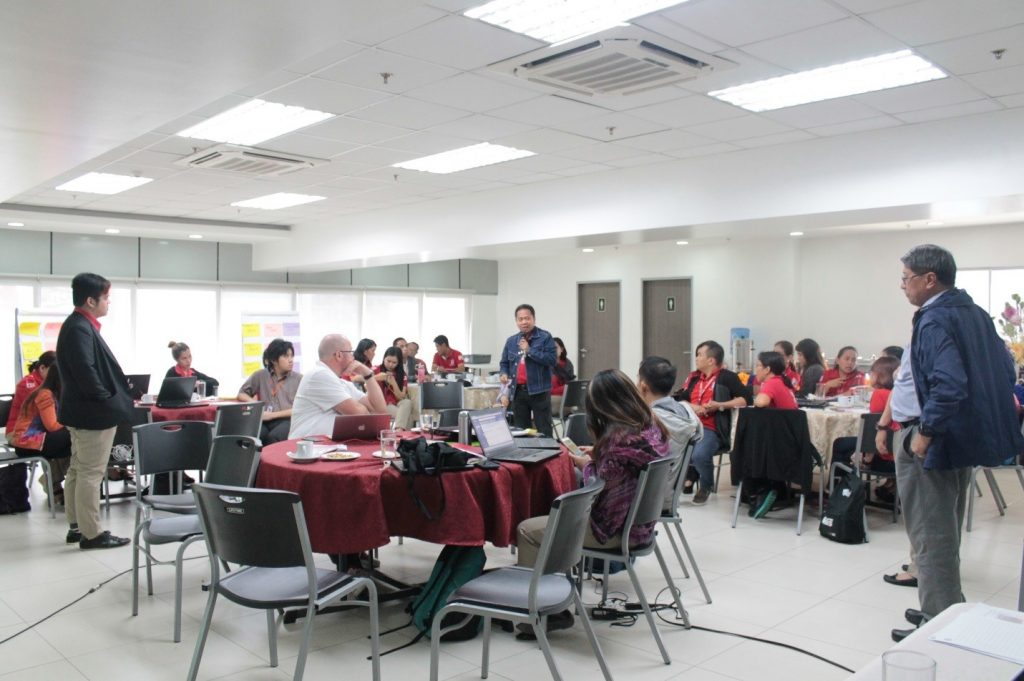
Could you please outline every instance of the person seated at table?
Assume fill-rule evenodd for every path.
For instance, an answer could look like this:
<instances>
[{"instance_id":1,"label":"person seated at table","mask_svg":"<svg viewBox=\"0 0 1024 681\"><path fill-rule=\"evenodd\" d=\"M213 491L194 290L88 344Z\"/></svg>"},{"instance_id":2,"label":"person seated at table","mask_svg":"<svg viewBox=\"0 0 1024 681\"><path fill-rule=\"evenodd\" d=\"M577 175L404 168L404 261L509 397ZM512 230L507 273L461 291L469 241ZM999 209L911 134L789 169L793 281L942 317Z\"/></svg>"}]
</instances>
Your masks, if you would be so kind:
<instances>
[{"instance_id":1,"label":"person seated at table","mask_svg":"<svg viewBox=\"0 0 1024 681\"><path fill-rule=\"evenodd\" d=\"M46 351L41 354L38 359L31 363L28 368L28 373L16 385L11 402L9 415L5 427L5 436L8 443L13 445L15 424L20 412L21 407L28 395L37 389L44 381L48 371L56 365L56 353L52 351Z\"/></svg>"},{"instance_id":2,"label":"person seated at table","mask_svg":"<svg viewBox=\"0 0 1024 681\"><path fill-rule=\"evenodd\" d=\"M844 346L837 354L835 367L824 371L818 384L826 388L825 397L852 394L854 388L864 384L864 374L857 369L857 350L852 346Z\"/></svg>"},{"instance_id":3,"label":"person seated at table","mask_svg":"<svg viewBox=\"0 0 1024 681\"><path fill-rule=\"evenodd\" d=\"M397 347L403 350L407 344L407 340L402 337L396 337L393 341L390 347Z\"/></svg>"},{"instance_id":4,"label":"person seated at table","mask_svg":"<svg viewBox=\"0 0 1024 681\"><path fill-rule=\"evenodd\" d=\"M616 369L606 369L596 374L590 383L585 402L588 429L595 439L591 455L569 455L577 468L582 470L585 484L598 477L605 481L605 487L597 496L593 504L583 543L586 547L607 549L620 546L627 514L634 498L641 469L648 462L665 456L669 453L668 432L628 376ZM523 520L517 528L518 565L532 568L536 560L547 521L547 515ZM652 538L655 523L633 527L628 539L631 545L643 544ZM572 627L573 616L566 611L548 617L548 631ZM528 635L533 634L528 625L520 625L520 631Z\"/></svg>"},{"instance_id":5,"label":"person seated at table","mask_svg":"<svg viewBox=\"0 0 1024 681\"><path fill-rule=\"evenodd\" d=\"M763 408L788 409L794 409L798 408L793 392L793 388L789 378L786 373L786 363L784 357L781 353L773 351L759 353L754 369L755 374L760 383L760 389L753 401L754 407Z\"/></svg>"},{"instance_id":6,"label":"person seated at table","mask_svg":"<svg viewBox=\"0 0 1024 681\"><path fill-rule=\"evenodd\" d=\"M277 337L269 343L262 356L264 368L253 373L240 388L237 397L240 402L262 401L264 405L260 435L261 442L265 445L287 440L291 425L292 408L302 375L293 371L294 361L294 347L291 342Z\"/></svg>"},{"instance_id":7,"label":"person seated at table","mask_svg":"<svg viewBox=\"0 0 1024 681\"><path fill-rule=\"evenodd\" d=\"M438 335L434 340L436 352L433 358L432 364L431 373L464 373L465 367L462 353L450 347L448 338L444 335Z\"/></svg>"},{"instance_id":8,"label":"person seated at table","mask_svg":"<svg viewBox=\"0 0 1024 681\"><path fill-rule=\"evenodd\" d=\"M556 346L556 363L552 370L551 395L551 413L556 416L560 414L566 383L576 379L572 362L568 358L564 343L561 338L554 337L553 341Z\"/></svg>"},{"instance_id":9,"label":"person seated at table","mask_svg":"<svg viewBox=\"0 0 1024 681\"><path fill-rule=\"evenodd\" d=\"M376 353L377 345L372 339L364 338L357 343L354 353L354 359L365 366L372 367Z\"/></svg>"},{"instance_id":10,"label":"person seated at table","mask_svg":"<svg viewBox=\"0 0 1024 681\"><path fill-rule=\"evenodd\" d=\"M407 378L410 382L414 382L418 381L418 374L420 369L423 369L424 380L430 380L431 377L425 362L417 357L419 346L417 342L413 341L408 341L403 349Z\"/></svg>"},{"instance_id":11,"label":"person seated at table","mask_svg":"<svg viewBox=\"0 0 1024 681\"><path fill-rule=\"evenodd\" d=\"M731 410L749 405L751 401L749 389L743 385L736 373L724 368L724 348L717 342L710 340L697 345L695 360L696 369L687 378L682 388L672 395L676 400L689 402L703 425L704 436L695 448L692 457L692 466L700 483L699 488L693 499L693 504L704 504L715 486L714 475L714 457L717 452L728 448L732 421ZM688 472L688 481L694 479L694 475ZM694 488L690 484L688 489L687 494Z\"/></svg>"},{"instance_id":12,"label":"person seated at table","mask_svg":"<svg viewBox=\"0 0 1024 681\"><path fill-rule=\"evenodd\" d=\"M784 374L789 380L791 389L795 394L799 389L799 384L800 376L793 361L795 349L792 343L784 340L776 342L772 350L783 355L786 369ZM759 391L761 382L755 370L750 377L748 385L751 386L753 394L757 395Z\"/></svg>"},{"instance_id":13,"label":"person seated at table","mask_svg":"<svg viewBox=\"0 0 1024 681\"><path fill-rule=\"evenodd\" d=\"M183 342L169 341L168 346L176 363L166 373L165 378L182 377L193 377L206 383L206 395L215 395L219 386L218 380L192 368L192 355L189 346Z\"/></svg>"},{"instance_id":14,"label":"person seated at table","mask_svg":"<svg viewBox=\"0 0 1024 681\"><path fill-rule=\"evenodd\" d=\"M891 345L882 349L879 356L884 357L890 357L895 358L898 362L902 362L904 350L901 346Z\"/></svg>"},{"instance_id":15,"label":"person seated at table","mask_svg":"<svg viewBox=\"0 0 1024 681\"><path fill-rule=\"evenodd\" d=\"M387 411L394 419L394 428L401 430L407 430L412 427L413 405L408 393L408 384L402 360L403 354L400 348L393 346L385 351L381 364L374 369L374 378L380 385L386 405Z\"/></svg>"},{"instance_id":16,"label":"person seated at table","mask_svg":"<svg viewBox=\"0 0 1024 681\"><path fill-rule=\"evenodd\" d=\"M818 343L812 339L806 338L798 342L795 348L797 355L797 362L800 369L800 375L798 395L802 397L814 396L819 382L825 370L824 363L824 357Z\"/></svg>"},{"instance_id":17,"label":"person seated at table","mask_svg":"<svg viewBox=\"0 0 1024 681\"><path fill-rule=\"evenodd\" d=\"M14 427L14 444L16 454L20 457L43 455L49 462L54 496L53 503L63 505L64 499L62 484L70 464L71 450L70 432L57 420L57 408L61 387L60 373L56 365L49 368L41 385L27 396L21 406ZM45 485L45 480L40 479L41 483Z\"/></svg>"},{"instance_id":18,"label":"person seated at table","mask_svg":"<svg viewBox=\"0 0 1024 681\"><path fill-rule=\"evenodd\" d=\"M367 381L373 374L372 369L354 360L351 341L341 334L329 334L322 339L318 348L318 361L311 372L302 377L293 404L289 439L316 436L330 436L333 432L333 426L336 415L365 414L387 414L386 404L378 381ZM367 386L365 394L349 381L342 378L343 374L359 376Z\"/></svg>"}]
</instances>

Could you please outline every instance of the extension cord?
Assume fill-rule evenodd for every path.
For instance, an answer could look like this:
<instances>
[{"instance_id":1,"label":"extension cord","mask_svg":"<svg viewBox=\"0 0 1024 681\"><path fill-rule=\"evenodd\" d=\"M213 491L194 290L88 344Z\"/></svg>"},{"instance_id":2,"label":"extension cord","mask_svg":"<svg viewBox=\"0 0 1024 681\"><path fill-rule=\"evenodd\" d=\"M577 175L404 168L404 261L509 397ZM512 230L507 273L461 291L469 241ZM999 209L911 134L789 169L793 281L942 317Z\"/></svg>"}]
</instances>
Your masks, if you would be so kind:
<instances>
[{"instance_id":1,"label":"extension cord","mask_svg":"<svg viewBox=\"0 0 1024 681\"><path fill-rule=\"evenodd\" d=\"M595 606L591 611L591 619L597 621L608 621L617 620L629 617L633 617L633 614L627 611L620 610L616 608L610 607Z\"/></svg>"}]
</instances>

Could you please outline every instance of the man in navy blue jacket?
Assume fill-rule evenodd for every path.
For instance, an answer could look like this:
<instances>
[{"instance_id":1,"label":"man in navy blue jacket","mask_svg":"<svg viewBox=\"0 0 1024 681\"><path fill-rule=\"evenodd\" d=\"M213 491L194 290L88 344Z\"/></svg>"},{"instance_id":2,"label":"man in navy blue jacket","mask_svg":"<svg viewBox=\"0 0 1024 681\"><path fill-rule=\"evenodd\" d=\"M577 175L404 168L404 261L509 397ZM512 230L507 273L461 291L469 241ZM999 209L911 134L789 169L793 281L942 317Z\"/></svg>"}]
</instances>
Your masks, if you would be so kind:
<instances>
[{"instance_id":1,"label":"man in navy blue jacket","mask_svg":"<svg viewBox=\"0 0 1024 681\"><path fill-rule=\"evenodd\" d=\"M535 311L532 305L522 304L515 309L516 322L519 332L507 338L500 361L501 380L502 384L511 383L512 389L511 400L515 425L518 429L531 427L531 413L533 426L541 433L551 437L553 429L550 398L552 369L557 361L556 346L550 333L535 326Z\"/></svg>"},{"instance_id":2,"label":"man in navy blue jacket","mask_svg":"<svg viewBox=\"0 0 1024 681\"><path fill-rule=\"evenodd\" d=\"M1024 438L1019 430L1013 397L1015 378L1013 363L988 314L973 302L967 292L955 288L956 265L952 254L936 245L919 245L904 255L901 285L910 303L920 308L914 315L910 359L922 416L901 425L894 443L898 482L909 537L918 568L920 611L908 610L905 617L914 625L935 616L952 604L963 602L959 566L960 537L972 466L996 466L1024 452ZM895 629L892 636L898 640L909 632Z\"/></svg>"}]
</instances>

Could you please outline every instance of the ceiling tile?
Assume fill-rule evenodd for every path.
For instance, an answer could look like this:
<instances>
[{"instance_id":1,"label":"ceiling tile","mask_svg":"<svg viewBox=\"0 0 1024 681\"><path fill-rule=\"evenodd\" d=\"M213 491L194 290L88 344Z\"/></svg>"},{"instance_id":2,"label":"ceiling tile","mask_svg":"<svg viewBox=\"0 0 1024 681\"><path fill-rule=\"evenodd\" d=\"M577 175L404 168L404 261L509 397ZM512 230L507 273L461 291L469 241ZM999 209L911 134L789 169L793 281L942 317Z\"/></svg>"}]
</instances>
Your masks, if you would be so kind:
<instances>
[{"instance_id":1,"label":"ceiling tile","mask_svg":"<svg viewBox=\"0 0 1024 681\"><path fill-rule=\"evenodd\" d=\"M176 155L180 157L189 155L202 148L213 146L210 142L181 137L174 135L170 135L164 137L161 141L147 148L151 151L155 151L163 153Z\"/></svg>"},{"instance_id":2,"label":"ceiling tile","mask_svg":"<svg viewBox=\"0 0 1024 681\"><path fill-rule=\"evenodd\" d=\"M836 3L857 14L861 14L900 5L910 4L916 0L834 0Z\"/></svg>"},{"instance_id":3,"label":"ceiling tile","mask_svg":"<svg viewBox=\"0 0 1024 681\"><path fill-rule=\"evenodd\" d=\"M562 170L551 171L555 174L563 176L575 176L611 170L612 166L594 163L586 163L586 164L573 167Z\"/></svg>"},{"instance_id":4,"label":"ceiling tile","mask_svg":"<svg viewBox=\"0 0 1024 681\"><path fill-rule=\"evenodd\" d=\"M791 130L791 131L745 139L739 140L733 140L735 145L747 148L753 148L800 142L815 138L815 136L807 132L800 130Z\"/></svg>"},{"instance_id":5,"label":"ceiling tile","mask_svg":"<svg viewBox=\"0 0 1024 681\"><path fill-rule=\"evenodd\" d=\"M999 110L1003 108L1000 104L990 99L983 99L974 101L936 107L896 114L897 118L909 123L914 123L945 118L949 118Z\"/></svg>"},{"instance_id":6,"label":"ceiling tile","mask_svg":"<svg viewBox=\"0 0 1024 681\"><path fill-rule=\"evenodd\" d=\"M965 76L963 79L986 94L995 97L1020 93L1024 92L1024 66L1016 66L1008 68Z\"/></svg>"},{"instance_id":7,"label":"ceiling tile","mask_svg":"<svg viewBox=\"0 0 1024 681\"><path fill-rule=\"evenodd\" d=\"M428 155L476 144L475 140L439 134L431 130L414 133L406 136L389 140L386 144L388 148L416 153L422 155Z\"/></svg>"},{"instance_id":8,"label":"ceiling tile","mask_svg":"<svg viewBox=\"0 0 1024 681\"><path fill-rule=\"evenodd\" d=\"M549 181L553 180L564 179L563 177L557 175L544 173L535 173L511 178L507 182L518 185Z\"/></svg>"},{"instance_id":9,"label":"ceiling tile","mask_svg":"<svg viewBox=\"0 0 1024 681\"><path fill-rule=\"evenodd\" d=\"M479 141L489 141L497 138L531 130L534 126L485 115L478 114L465 117L452 122L432 127L429 131L450 135L469 138Z\"/></svg>"},{"instance_id":10,"label":"ceiling tile","mask_svg":"<svg viewBox=\"0 0 1024 681\"><path fill-rule=\"evenodd\" d=\"M556 95L549 95L492 110L489 114L497 117L530 124L549 126L567 122L606 114L607 110L595 105L587 104Z\"/></svg>"},{"instance_id":11,"label":"ceiling tile","mask_svg":"<svg viewBox=\"0 0 1024 681\"><path fill-rule=\"evenodd\" d=\"M666 125L617 112L551 126L556 129L590 138L599 141L614 141L664 130Z\"/></svg>"},{"instance_id":12,"label":"ceiling tile","mask_svg":"<svg viewBox=\"0 0 1024 681\"><path fill-rule=\"evenodd\" d=\"M720 141L730 141L787 132L791 130L788 126L756 115L748 115L737 118L713 122L687 128L688 131Z\"/></svg>"},{"instance_id":13,"label":"ceiling tile","mask_svg":"<svg viewBox=\"0 0 1024 681\"><path fill-rule=\"evenodd\" d=\"M885 113L897 113L976 100L982 97L979 91L957 78L949 78L879 91L856 96L856 100L866 104Z\"/></svg>"},{"instance_id":14,"label":"ceiling tile","mask_svg":"<svg viewBox=\"0 0 1024 681\"><path fill-rule=\"evenodd\" d=\"M663 131L629 138L618 142L623 145L654 152L663 152L668 150L705 145L714 142L714 140L686 131L677 129Z\"/></svg>"},{"instance_id":15,"label":"ceiling tile","mask_svg":"<svg viewBox=\"0 0 1024 681\"><path fill-rule=\"evenodd\" d=\"M468 111L482 112L538 97L536 92L511 85L504 79L500 81L493 77L486 77L469 73L463 73L430 85L408 91L405 95L420 100L457 107Z\"/></svg>"},{"instance_id":16,"label":"ceiling tile","mask_svg":"<svg viewBox=\"0 0 1024 681\"><path fill-rule=\"evenodd\" d=\"M296 105L311 109L340 115L385 100L392 96L383 92L356 87L330 80L313 77L304 77L264 95L268 100L289 105Z\"/></svg>"},{"instance_id":17,"label":"ceiling tile","mask_svg":"<svg viewBox=\"0 0 1024 681\"><path fill-rule=\"evenodd\" d=\"M997 97L998 101L1003 105L1009 108L1014 108L1024 106L1024 93L1018 94Z\"/></svg>"},{"instance_id":18,"label":"ceiling tile","mask_svg":"<svg viewBox=\"0 0 1024 681\"><path fill-rule=\"evenodd\" d=\"M903 124L898 119L888 116L877 116L875 117L842 123L813 127L807 131L819 136L830 136L846 134L888 127L893 127Z\"/></svg>"},{"instance_id":19,"label":"ceiling tile","mask_svg":"<svg viewBox=\"0 0 1024 681\"><path fill-rule=\"evenodd\" d=\"M342 190L357 193L380 188L381 181L371 179L363 177L343 177L327 182L322 185L329 189Z\"/></svg>"},{"instance_id":20,"label":"ceiling tile","mask_svg":"<svg viewBox=\"0 0 1024 681\"><path fill-rule=\"evenodd\" d=\"M858 18L851 18L746 46L745 51L763 60L797 71L837 64L899 50L906 46Z\"/></svg>"},{"instance_id":21,"label":"ceiling tile","mask_svg":"<svg viewBox=\"0 0 1024 681\"><path fill-rule=\"evenodd\" d=\"M677 22L671 20L667 17L665 12L659 12L629 21L630 24L641 27L689 47L708 53L713 54L726 49L728 45L712 39Z\"/></svg>"},{"instance_id":22,"label":"ceiling tile","mask_svg":"<svg viewBox=\"0 0 1024 681\"><path fill-rule=\"evenodd\" d=\"M340 82L359 87L392 93L400 93L438 81L459 73L453 69L379 49L367 49L343 61L317 73L317 77ZM382 73L391 74L385 84Z\"/></svg>"},{"instance_id":23,"label":"ceiling tile","mask_svg":"<svg viewBox=\"0 0 1024 681\"><path fill-rule=\"evenodd\" d=\"M483 4L485 0L427 0L427 5L448 11L457 13L461 13L470 8Z\"/></svg>"},{"instance_id":24,"label":"ceiling tile","mask_svg":"<svg viewBox=\"0 0 1024 681\"><path fill-rule=\"evenodd\" d=\"M762 0L716 0L712 2L690 2L662 11L661 15L694 31L731 46L743 45L791 33L795 31L844 18L848 14L823 0L773 0L769 3Z\"/></svg>"},{"instance_id":25,"label":"ceiling tile","mask_svg":"<svg viewBox=\"0 0 1024 681\"><path fill-rule=\"evenodd\" d=\"M554 130L544 129L538 129L495 139L494 143L540 153L558 152L562 150L593 144L592 140L580 136Z\"/></svg>"},{"instance_id":26,"label":"ceiling tile","mask_svg":"<svg viewBox=\"0 0 1024 681\"><path fill-rule=\"evenodd\" d=\"M608 165L621 168L647 166L677 160L671 157L655 153L647 153L619 159L610 159L606 161Z\"/></svg>"},{"instance_id":27,"label":"ceiling tile","mask_svg":"<svg viewBox=\"0 0 1024 681\"><path fill-rule=\"evenodd\" d=\"M523 173L543 172L547 173L563 171L586 164L578 160L551 154L542 154L510 161L504 164L507 168L519 171Z\"/></svg>"},{"instance_id":28,"label":"ceiling tile","mask_svg":"<svg viewBox=\"0 0 1024 681\"><path fill-rule=\"evenodd\" d=\"M416 157L414 153L380 147L366 146L339 156L339 160L366 164L374 168L382 166L390 166L395 163L410 160Z\"/></svg>"},{"instance_id":29,"label":"ceiling tile","mask_svg":"<svg viewBox=\"0 0 1024 681\"><path fill-rule=\"evenodd\" d=\"M613 160L637 156L636 148L609 142L603 142L561 151L559 155L588 162L603 163Z\"/></svg>"},{"instance_id":30,"label":"ceiling tile","mask_svg":"<svg viewBox=\"0 0 1024 681\"><path fill-rule=\"evenodd\" d=\"M918 47L917 52L948 72L960 75L1005 68L1024 63L1024 50L1018 47L1024 44L1024 23L1017 26ZM997 60L992 52L999 48L1007 51Z\"/></svg>"},{"instance_id":31,"label":"ceiling tile","mask_svg":"<svg viewBox=\"0 0 1024 681\"><path fill-rule=\"evenodd\" d=\"M721 154L739 150L740 147L727 143L717 143L666 152L666 155L681 159Z\"/></svg>"},{"instance_id":32,"label":"ceiling tile","mask_svg":"<svg viewBox=\"0 0 1024 681\"><path fill-rule=\"evenodd\" d=\"M316 158L325 159L350 151L359 145L296 133L291 133L262 143L261 147L266 149Z\"/></svg>"},{"instance_id":33,"label":"ceiling tile","mask_svg":"<svg viewBox=\"0 0 1024 681\"><path fill-rule=\"evenodd\" d=\"M406 135L412 132L410 129L367 121L345 116L341 116L303 129L303 134L362 145L375 143L385 140Z\"/></svg>"},{"instance_id":34,"label":"ceiling tile","mask_svg":"<svg viewBox=\"0 0 1024 681\"><path fill-rule=\"evenodd\" d=\"M341 42L312 56L287 65L285 69L289 72L300 74L311 74L355 54L366 47L350 42ZM249 90L256 89L253 87L244 88L243 94L248 94Z\"/></svg>"},{"instance_id":35,"label":"ceiling tile","mask_svg":"<svg viewBox=\"0 0 1024 681\"><path fill-rule=\"evenodd\" d=\"M695 79L683 82L679 86L691 92L704 93L715 90L788 74L788 70L776 65L765 62L741 50L727 50L714 55L723 59L736 63L736 67L712 72Z\"/></svg>"},{"instance_id":36,"label":"ceiling tile","mask_svg":"<svg viewBox=\"0 0 1024 681\"><path fill-rule=\"evenodd\" d=\"M357 43L370 46L395 38L446 16L444 11L414 3L406 2L400 11L386 11L373 11L374 2L366 5L367 16L362 21L354 21L348 26L339 28L339 36Z\"/></svg>"},{"instance_id":37,"label":"ceiling tile","mask_svg":"<svg viewBox=\"0 0 1024 681\"><path fill-rule=\"evenodd\" d=\"M469 114L462 110L403 97L398 97L352 112L349 116L359 119L417 130L428 128L465 117Z\"/></svg>"},{"instance_id":38,"label":"ceiling tile","mask_svg":"<svg viewBox=\"0 0 1024 681\"><path fill-rule=\"evenodd\" d=\"M288 84L302 77L301 75L293 71L281 69L272 72L253 82L237 90L234 94L248 98L257 98L263 96L270 91Z\"/></svg>"},{"instance_id":39,"label":"ceiling tile","mask_svg":"<svg viewBox=\"0 0 1024 681\"><path fill-rule=\"evenodd\" d=\"M546 43L463 16L448 16L404 34L398 38L381 43L382 48L435 63L443 64L466 70L471 70L546 46Z\"/></svg>"},{"instance_id":40,"label":"ceiling tile","mask_svg":"<svg viewBox=\"0 0 1024 681\"><path fill-rule=\"evenodd\" d=\"M984 32L1024 23L1024 4L1018 0L972 0L968 3L961 0L924 0L863 15L866 20L892 36L912 46L921 45Z\"/></svg>"},{"instance_id":41,"label":"ceiling tile","mask_svg":"<svg viewBox=\"0 0 1024 681\"><path fill-rule=\"evenodd\" d=\"M742 116L746 113L743 109L702 95L693 95L681 99L630 110L629 114L664 124L671 127L681 127Z\"/></svg>"},{"instance_id":42,"label":"ceiling tile","mask_svg":"<svg viewBox=\"0 0 1024 681\"><path fill-rule=\"evenodd\" d=\"M853 98L842 98L817 102L765 112L759 115L799 129L841 123L846 121L862 119L878 116L879 111Z\"/></svg>"}]
</instances>

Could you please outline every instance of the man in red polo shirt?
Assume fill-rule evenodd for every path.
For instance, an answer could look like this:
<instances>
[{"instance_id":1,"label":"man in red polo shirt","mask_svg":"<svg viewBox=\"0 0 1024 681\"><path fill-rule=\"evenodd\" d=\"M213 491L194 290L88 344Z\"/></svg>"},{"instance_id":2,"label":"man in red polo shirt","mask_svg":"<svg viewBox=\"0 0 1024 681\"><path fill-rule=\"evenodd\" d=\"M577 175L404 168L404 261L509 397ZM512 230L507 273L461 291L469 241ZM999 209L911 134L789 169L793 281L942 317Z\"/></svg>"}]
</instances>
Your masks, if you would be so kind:
<instances>
[{"instance_id":1,"label":"man in red polo shirt","mask_svg":"<svg viewBox=\"0 0 1024 681\"><path fill-rule=\"evenodd\" d=\"M447 336L443 335L438 335L434 340L436 352L433 358L431 372L436 373L440 372L445 373L464 373L465 369L462 353L450 347Z\"/></svg>"}]
</instances>

